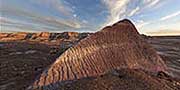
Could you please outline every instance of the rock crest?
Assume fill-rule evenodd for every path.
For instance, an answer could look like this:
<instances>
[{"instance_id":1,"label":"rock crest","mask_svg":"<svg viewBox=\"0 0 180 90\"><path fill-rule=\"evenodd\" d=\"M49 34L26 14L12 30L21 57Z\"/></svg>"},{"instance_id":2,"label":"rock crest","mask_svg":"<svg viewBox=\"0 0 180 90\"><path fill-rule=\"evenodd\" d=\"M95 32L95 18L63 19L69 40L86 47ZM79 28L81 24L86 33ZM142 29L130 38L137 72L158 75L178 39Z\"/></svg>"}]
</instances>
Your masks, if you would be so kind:
<instances>
[{"instance_id":1,"label":"rock crest","mask_svg":"<svg viewBox=\"0 0 180 90\"><path fill-rule=\"evenodd\" d=\"M50 68L45 71L41 74L40 78L35 81L34 86L41 87L41 86L52 85L56 83L59 83L64 81L73 80L89 77L92 77L102 75L107 72L114 69L120 69L124 68L133 69L142 69L149 72L153 72L156 73L160 71L166 71L166 66L160 57L156 52L140 35L133 24L129 20L125 19L125 20L120 21L115 24L111 26L106 27L100 31L93 34L86 38L82 40L76 45L70 48L61 55L50 67Z\"/></svg>"}]
</instances>

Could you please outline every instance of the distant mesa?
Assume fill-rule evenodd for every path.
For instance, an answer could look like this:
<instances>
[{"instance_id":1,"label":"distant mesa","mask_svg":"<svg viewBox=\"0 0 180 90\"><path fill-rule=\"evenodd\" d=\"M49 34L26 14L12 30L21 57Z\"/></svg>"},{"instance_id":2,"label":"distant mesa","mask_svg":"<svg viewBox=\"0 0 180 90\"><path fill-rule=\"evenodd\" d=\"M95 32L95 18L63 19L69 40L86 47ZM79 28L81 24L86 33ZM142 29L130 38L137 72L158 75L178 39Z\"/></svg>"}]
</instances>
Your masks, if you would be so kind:
<instances>
[{"instance_id":1,"label":"distant mesa","mask_svg":"<svg viewBox=\"0 0 180 90\"><path fill-rule=\"evenodd\" d=\"M156 73L160 71L166 71L167 68L163 61L153 48L142 38L130 20L126 19L113 24L115 25L105 27L104 29L93 34L80 41L80 42L63 53L50 67L41 74L39 78L35 81L33 87L44 87L48 86L51 88L56 87L58 82L59 83L64 82L64 81L75 80L84 78L89 77L93 77L105 74L107 72L114 69L122 69L126 68L131 69L140 69L144 70L148 72Z\"/></svg>"},{"instance_id":2,"label":"distant mesa","mask_svg":"<svg viewBox=\"0 0 180 90\"><path fill-rule=\"evenodd\" d=\"M50 36L50 33L48 32L39 32L41 33L36 33L31 35L31 39L36 40L48 40Z\"/></svg>"},{"instance_id":3,"label":"distant mesa","mask_svg":"<svg viewBox=\"0 0 180 90\"><path fill-rule=\"evenodd\" d=\"M22 32L18 32L20 33L0 33L0 40L3 41L8 41L21 40L25 38L27 34L28 33Z\"/></svg>"},{"instance_id":4,"label":"distant mesa","mask_svg":"<svg viewBox=\"0 0 180 90\"><path fill-rule=\"evenodd\" d=\"M0 41L5 41L3 42L10 41L21 41L25 40L34 41L40 42L45 41L49 42L47 41L58 40L73 41L77 41L82 39L86 37L92 33L85 33L71 32L55 33L44 32L34 33L19 32L17 33L0 33Z\"/></svg>"},{"instance_id":5,"label":"distant mesa","mask_svg":"<svg viewBox=\"0 0 180 90\"><path fill-rule=\"evenodd\" d=\"M0 39L8 37L8 33L0 33Z\"/></svg>"}]
</instances>

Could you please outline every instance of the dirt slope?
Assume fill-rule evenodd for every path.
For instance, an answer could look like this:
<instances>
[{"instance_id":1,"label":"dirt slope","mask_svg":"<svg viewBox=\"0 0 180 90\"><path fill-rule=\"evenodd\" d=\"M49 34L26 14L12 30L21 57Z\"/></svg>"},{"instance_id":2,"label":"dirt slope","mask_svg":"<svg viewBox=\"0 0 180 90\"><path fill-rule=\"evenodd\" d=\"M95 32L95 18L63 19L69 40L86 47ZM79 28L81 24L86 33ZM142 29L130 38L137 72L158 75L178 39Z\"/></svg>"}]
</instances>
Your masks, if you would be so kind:
<instances>
[{"instance_id":1,"label":"dirt slope","mask_svg":"<svg viewBox=\"0 0 180 90\"><path fill-rule=\"evenodd\" d=\"M153 48L142 38L138 32L135 27L129 20L125 19L111 26L106 27L102 30L82 40L76 45L70 48L64 53L52 64L50 68L46 70L41 74L40 78L35 81L34 86L35 87L39 87L43 86L52 85L51 89L52 87L53 89L53 84L63 82L61 81L74 80L88 77L92 77L102 75L107 72L113 69L129 68L130 69L142 69L146 71L156 73L160 71L166 71L166 66L162 60Z\"/></svg>"}]
</instances>

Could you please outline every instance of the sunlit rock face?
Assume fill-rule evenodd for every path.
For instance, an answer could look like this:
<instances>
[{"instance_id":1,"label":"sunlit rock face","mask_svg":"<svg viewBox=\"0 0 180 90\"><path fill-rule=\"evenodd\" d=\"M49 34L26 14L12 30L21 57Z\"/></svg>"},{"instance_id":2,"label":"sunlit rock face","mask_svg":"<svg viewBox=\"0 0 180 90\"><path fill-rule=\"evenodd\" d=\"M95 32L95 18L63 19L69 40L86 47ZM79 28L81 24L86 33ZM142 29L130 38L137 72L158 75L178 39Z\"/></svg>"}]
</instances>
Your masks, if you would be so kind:
<instances>
[{"instance_id":1,"label":"sunlit rock face","mask_svg":"<svg viewBox=\"0 0 180 90\"><path fill-rule=\"evenodd\" d=\"M100 31L93 34L82 40L76 45L70 48L61 55L47 70L43 72L39 78L35 81L34 85L35 87L39 87L48 85L52 85L56 83L60 83L64 81L73 80L79 79L87 77L92 77L101 75L113 69L119 69L123 68L134 69L142 69L151 72L166 71L166 66L162 60L158 55L154 49L142 38L138 32L135 27L129 20L125 19L125 20L120 21L115 24L111 26L106 27Z\"/></svg>"},{"instance_id":2,"label":"sunlit rock face","mask_svg":"<svg viewBox=\"0 0 180 90\"><path fill-rule=\"evenodd\" d=\"M42 32L40 33L36 33L31 36L31 39L38 40L48 40L50 36L50 33L48 32Z\"/></svg>"},{"instance_id":3,"label":"sunlit rock face","mask_svg":"<svg viewBox=\"0 0 180 90\"><path fill-rule=\"evenodd\" d=\"M0 41L10 41L21 40L25 39L25 38L27 34L28 33L22 32L18 32L20 33L0 33Z\"/></svg>"},{"instance_id":4,"label":"sunlit rock face","mask_svg":"<svg viewBox=\"0 0 180 90\"><path fill-rule=\"evenodd\" d=\"M0 33L0 39L7 37L8 37L8 33Z\"/></svg>"}]
</instances>

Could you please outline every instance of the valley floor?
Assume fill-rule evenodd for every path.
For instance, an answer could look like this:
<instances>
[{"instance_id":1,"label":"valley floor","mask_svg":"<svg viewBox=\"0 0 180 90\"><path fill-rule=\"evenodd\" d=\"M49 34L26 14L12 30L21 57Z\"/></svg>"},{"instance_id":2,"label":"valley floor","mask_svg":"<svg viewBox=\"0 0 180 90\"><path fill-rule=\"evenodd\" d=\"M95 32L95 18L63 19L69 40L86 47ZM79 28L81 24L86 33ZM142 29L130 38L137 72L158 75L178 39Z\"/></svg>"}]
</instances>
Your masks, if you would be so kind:
<instances>
[{"instance_id":1,"label":"valley floor","mask_svg":"<svg viewBox=\"0 0 180 90\"><path fill-rule=\"evenodd\" d=\"M69 47L67 43L64 48L60 47L61 43L57 44L45 43L32 42L26 41L12 41L10 42L0 42L0 90L23 90L29 86L31 84L32 84L36 77L46 68L52 63L53 63L55 59ZM169 67L170 71L172 71L172 73L171 74L179 78L180 74L180 37L150 37L145 39L157 50L158 54L160 54L163 59ZM97 81L92 81L93 84ZM180 87L180 81L178 84ZM113 77L111 78L117 78L115 77L111 76ZM104 76L107 77L111 77L109 76ZM74 44L76 43L72 43L70 44ZM104 78L100 78L101 80Z\"/></svg>"}]
</instances>

